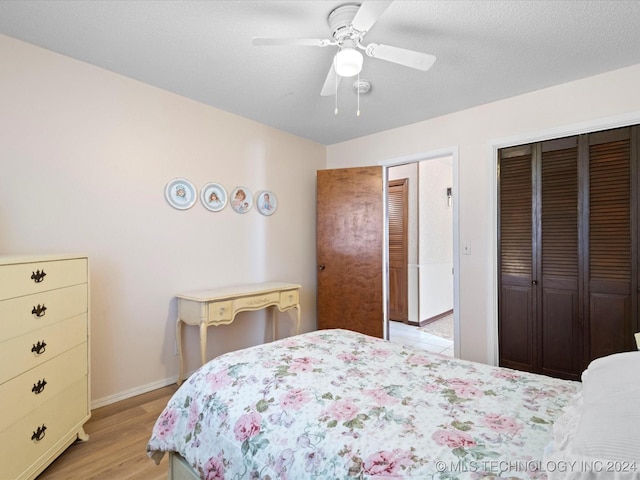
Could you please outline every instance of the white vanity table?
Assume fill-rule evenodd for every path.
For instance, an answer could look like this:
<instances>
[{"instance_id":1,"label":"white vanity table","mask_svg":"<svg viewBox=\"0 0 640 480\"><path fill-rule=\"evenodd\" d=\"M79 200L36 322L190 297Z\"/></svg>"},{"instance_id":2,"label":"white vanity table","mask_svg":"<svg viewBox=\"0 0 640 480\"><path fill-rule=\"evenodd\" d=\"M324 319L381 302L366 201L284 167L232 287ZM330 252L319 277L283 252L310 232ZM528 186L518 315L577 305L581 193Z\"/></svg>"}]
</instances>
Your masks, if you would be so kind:
<instances>
[{"instance_id":1,"label":"white vanity table","mask_svg":"<svg viewBox=\"0 0 640 480\"><path fill-rule=\"evenodd\" d=\"M187 292L176 295L178 302L178 314L176 326L176 339L180 365L178 384L182 382L184 374L184 364L182 348L182 324L200 325L200 347L202 364L206 363L207 327L212 326L226 325L233 322L237 313L244 311L253 311L273 307L271 320L274 340L276 332L276 308L282 312L295 308L297 312L297 319L295 333L299 333L300 323L299 284L275 282L262 283L212 289L199 290Z\"/></svg>"}]
</instances>

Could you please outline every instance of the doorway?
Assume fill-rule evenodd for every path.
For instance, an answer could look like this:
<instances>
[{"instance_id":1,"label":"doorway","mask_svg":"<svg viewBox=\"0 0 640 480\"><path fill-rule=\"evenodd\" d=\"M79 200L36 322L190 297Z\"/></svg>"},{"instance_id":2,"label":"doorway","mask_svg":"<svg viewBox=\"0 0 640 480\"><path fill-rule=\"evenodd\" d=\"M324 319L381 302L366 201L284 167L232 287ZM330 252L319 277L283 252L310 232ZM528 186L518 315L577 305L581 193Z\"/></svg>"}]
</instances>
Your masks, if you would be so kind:
<instances>
[{"instance_id":1,"label":"doorway","mask_svg":"<svg viewBox=\"0 0 640 480\"><path fill-rule=\"evenodd\" d=\"M441 157L425 159L389 166L387 172L388 185L387 200L388 257L389 339L400 343L411 344L432 352L454 356L455 333L454 288L454 214L453 183L453 155L446 155ZM401 271L397 264L397 248L404 242L406 246L405 269ZM399 239L398 217L404 209L406 239ZM396 193L398 184L403 184L406 190L404 198L408 205L398 206L399 197ZM406 277L406 291L398 290L398 270ZM406 309L403 317L396 312L403 299L393 298L404 294Z\"/></svg>"}]
</instances>

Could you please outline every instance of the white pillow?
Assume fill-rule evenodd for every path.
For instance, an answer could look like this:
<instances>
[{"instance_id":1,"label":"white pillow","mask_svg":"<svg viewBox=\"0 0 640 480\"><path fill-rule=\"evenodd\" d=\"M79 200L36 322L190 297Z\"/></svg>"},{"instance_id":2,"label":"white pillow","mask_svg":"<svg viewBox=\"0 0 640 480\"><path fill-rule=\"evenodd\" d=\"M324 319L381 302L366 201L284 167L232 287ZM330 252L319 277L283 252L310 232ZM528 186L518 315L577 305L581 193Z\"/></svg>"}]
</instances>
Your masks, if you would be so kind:
<instances>
[{"instance_id":1,"label":"white pillow","mask_svg":"<svg viewBox=\"0 0 640 480\"><path fill-rule=\"evenodd\" d=\"M636 461L640 470L640 351L616 354L594 360L588 367L583 386L583 405L572 449L574 453L588 457L618 461Z\"/></svg>"},{"instance_id":2,"label":"white pillow","mask_svg":"<svg viewBox=\"0 0 640 480\"><path fill-rule=\"evenodd\" d=\"M592 480L640 480L640 352L626 352L605 357L593 361L582 375L583 387L554 425L554 435L545 452L544 459L549 480L585 479Z\"/></svg>"},{"instance_id":3,"label":"white pillow","mask_svg":"<svg viewBox=\"0 0 640 480\"><path fill-rule=\"evenodd\" d=\"M614 393L622 393L636 391L640 386L640 351L634 351L615 354L593 360L583 374L582 378L584 391L585 401L595 401L601 398L608 397Z\"/></svg>"}]
</instances>

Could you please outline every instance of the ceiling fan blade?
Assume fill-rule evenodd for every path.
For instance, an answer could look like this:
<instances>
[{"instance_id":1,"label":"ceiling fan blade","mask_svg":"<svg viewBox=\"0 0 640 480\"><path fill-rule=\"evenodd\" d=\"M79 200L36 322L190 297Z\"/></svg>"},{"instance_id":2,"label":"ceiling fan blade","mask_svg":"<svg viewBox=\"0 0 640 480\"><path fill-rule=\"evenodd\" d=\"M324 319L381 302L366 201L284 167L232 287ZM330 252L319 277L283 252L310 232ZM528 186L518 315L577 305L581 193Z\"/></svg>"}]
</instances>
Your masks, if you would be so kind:
<instances>
[{"instance_id":1,"label":"ceiling fan blade","mask_svg":"<svg viewBox=\"0 0 640 480\"><path fill-rule=\"evenodd\" d=\"M254 46L286 46L290 45L299 46L318 46L322 47L330 45L331 41L327 39L296 38L283 38L261 37L255 37L251 40Z\"/></svg>"},{"instance_id":2,"label":"ceiling fan blade","mask_svg":"<svg viewBox=\"0 0 640 480\"><path fill-rule=\"evenodd\" d=\"M331 67L323 85L321 92L321 96L331 96L336 94L336 90L340 82L341 77L336 74L334 66L334 62L332 61Z\"/></svg>"},{"instance_id":3,"label":"ceiling fan blade","mask_svg":"<svg viewBox=\"0 0 640 480\"><path fill-rule=\"evenodd\" d=\"M436 56L424 53L386 45L374 44L369 44L366 48L366 52L368 56L388 61L424 71L429 70L435 62Z\"/></svg>"},{"instance_id":4,"label":"ceiling fan blade","mask_svg":"<svg viewBox=\"0 0 640 480\"><path fill-rule=\"evenodd\" d=\"M360 32L367 32L375 23L394 0L374 0L365 0L355 15L351 23L354 29Z\"/></svg>"}]
</instances>

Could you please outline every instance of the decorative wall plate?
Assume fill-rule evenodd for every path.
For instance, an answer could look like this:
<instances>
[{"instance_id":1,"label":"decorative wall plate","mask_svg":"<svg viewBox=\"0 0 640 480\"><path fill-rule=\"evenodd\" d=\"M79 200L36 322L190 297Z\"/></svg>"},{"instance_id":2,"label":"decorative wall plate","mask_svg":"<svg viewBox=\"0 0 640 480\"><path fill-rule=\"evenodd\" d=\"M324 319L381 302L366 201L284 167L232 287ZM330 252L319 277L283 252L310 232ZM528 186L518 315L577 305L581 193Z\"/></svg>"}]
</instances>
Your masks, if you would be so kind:
<instances>
[{"instance_id":1,"label":"decorative wall plate","mask_svg":"<svg viewBox=\"0 0 640 480\"><path fill-rule=\"evenodd\" d=\"M188 209L193 206L197 199L197 193L196 189L192 183L186 179L182 178L175 178L168 182L165 187L165 197L171 206L177 209L183 210Z\"/></svg>"},{"instance_id":2,"label":"decorative wall plate","mask_svg":"<svg viewBox=\"0 0 640 480\"><path fill-rule=\"evenodd\" d=\"M217 183L210 182L201 188L200 197L202 203L208 210L216 212L222 210L226 205L228 200L227 193L223 186Z\"/></svg>"},{"instance_id":3,"label":"decorative wall plate","mask_svg":"<svg viewBox=\"0 0 640 480\"><path fill-rule=\"evenodd\" d=\"M247 188L242 186L237 186L232 192L230 196L230 203L233 210L239 213L246 213L252 208L253 204L253 197L251 193Z\"/></svg>"},{"instance_id":4,"label":"decorative wall plate","mask_svg":"<svg viewBox=\"0 0 640 480\"><path fill-rule=\"evenodd\" d=\"M277 207L277 198L275 194L271 191L263 191L258 194L256 201L256 207L261 214L266 216L270 216L276 211Z\"/></svg>"}]
</instances>

